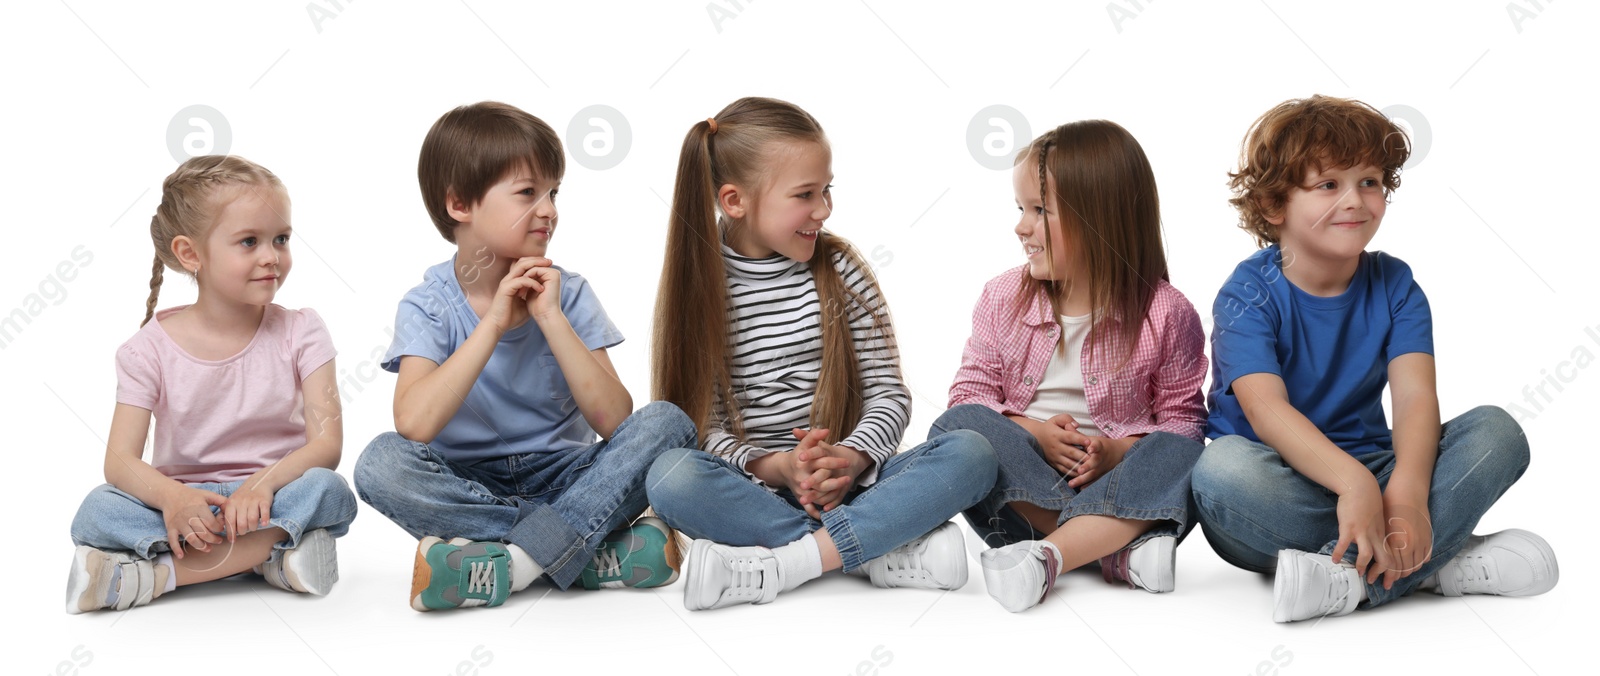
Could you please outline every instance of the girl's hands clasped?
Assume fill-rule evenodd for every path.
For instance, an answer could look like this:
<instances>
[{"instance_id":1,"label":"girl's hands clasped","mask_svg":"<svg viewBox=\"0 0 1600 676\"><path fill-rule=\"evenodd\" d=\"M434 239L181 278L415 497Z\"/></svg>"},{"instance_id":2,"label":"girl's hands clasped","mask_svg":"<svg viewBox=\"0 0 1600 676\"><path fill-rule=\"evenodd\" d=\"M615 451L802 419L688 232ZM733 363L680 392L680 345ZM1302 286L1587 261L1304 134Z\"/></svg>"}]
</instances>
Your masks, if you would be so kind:
<instances>
[{"instance_id":1,"label":"girl's hands clasped","mask_svg":"<svg viewBox=\"0 0 1600 676\"><path fill-rule=\"evenodd\" d=\"M796 479L789 487L810 516L820 520L822 512L832 510L841 504L860 476L870 465L870 458L860 451L849 447L824 441L829 431L825 429L802 430L797 428L793 432L799 443L793 452L791 476Z\"/></svg>"},{"instance_id":2,"label":"girl's hands clasped","mask_svg":"<svg viewBox=\"0 0 1600 676\"><path fill-rule=\"evenodd\" d=\"M1092 449L1097 449L1101 438L1088 436L1078 432L1076 420L1070 414L1061 414L1051 418L1043 424L1040 433L1035 435L1039 443L1044 460L1058 472L1066 476L1076 476Z\"/></svg>"},{"instance_id":3,"label":"girl's hands clasped","mask_svg":"<svg viewBox=\"0 0 1600 676\"><path fill-rule=\"evenodd\" d=\"M212 492L182 485L163 505L162 512L166 527L169 547L174 556L180 559L184 557L184 545L202 552L210 552L211 545L220 543L224 540L219 534L224 531L224 521L212 511L212 507L225 507L228 503L228 498Z\"/></svg>"}]
</instances>

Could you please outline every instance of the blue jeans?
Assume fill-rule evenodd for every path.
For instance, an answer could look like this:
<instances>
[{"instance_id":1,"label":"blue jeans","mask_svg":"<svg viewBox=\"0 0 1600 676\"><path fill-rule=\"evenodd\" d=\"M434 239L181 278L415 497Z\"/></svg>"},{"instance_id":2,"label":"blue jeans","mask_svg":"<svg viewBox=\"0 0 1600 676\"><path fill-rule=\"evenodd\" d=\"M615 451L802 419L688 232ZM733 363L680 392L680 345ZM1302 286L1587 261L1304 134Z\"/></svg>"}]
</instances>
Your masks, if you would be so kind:
<instances>
[{"instance_id":1,"label":"blue jeans","mask_svg":"<svg viewBox=\"0 0 1600 676\"><path fill-rule=\"evenodd\" d=\"M130 551L139 557L148 559L170 550L164 518L161 511L147 505L133 496L108 484L102 484L91 491L80 506L71 526L71 535L75 544L111 551ZM357 513L356 501L344 479L334 471L319 467L307 470L301 477L285 485L273 495L269 524L287 532L290 538L274 546L278 549L294 548L306 531L325 529L335 537L344 536ZM228 483L192 483L187 486L228 496L240 487L242 480ZM221 509L212 507L214 514Z\"/></svg>"},{"instance_id":2,"label":"blue jeans","mask_svg":"<svg viewBox=\"0 0 1600 676\"><path fill-rule=\"evenodd\" d=\"M1100 515L1118 518L1162 522L1134 539L1130 546L1164 534L1184 538L1193 526L1190 492L1190 472L1204 447L1200 442L1168 432L1152 432L1133 444L1123 460L1109 472L1079 490L1068 486L1069 479L1045 462L1036 438L1020 425L984 405L966 404L950 408L934 422L931 433L970 429L989 440L1000 463L997 480L985 499L964 512L969 523L991 548L1045 537L1007 504L1020 501L1059 513L1057 525L1080 515Z\"/></svg>"},{"instance_id":3,"label":"blue jeans","mask_svg":"<svg viewBox=\"0 0 1600 676\"><path fill-rule=\"evenodd\" d=\"M1232 434L1212 441L1194 471L1193 491L1207 540L1222 559L1237 567L1260 573L1273 573L1279 550L1290 549L1331 554L1338 540L1337 495L1293 470L1272 447ZM1482 515L1526 470L1529 460L1528 444L1519 425L1505 410L1494 406L1480 406L1444 424L1430 489L1428 510L1433 532L1432 559L1385 590L1380 583L1367 585L1365 607L1380 605L1409 593L1459 553ZM1385 488L1396 463L1393 451L1379 451L1356 457L1374 474L1380 486ZM1358 550L1351 545L1344 559L1354 563Z\"/></svg>"},{"instance_id":4,"label":"blue jeans","mask_svg":"<svg viewBox=\"0 0 1600 676\"><path fill-rule=\"evenodd\" d=\"M653 402L629 416L609 439L586 447L562 452L535 452L467 463L452 461L428 446L391 432L379 436L364 450L355 467L355 485L361 498L415 537L461 537L477 541L500 541L517 545L534 559L557 586L564 590L576 581L607 533L627 524L646 508L644 477L651 463L666 449L695 442L697 430L687 416L669 402Z\"/></svg>"},{"instance_id":5,"label":"blue jeans","mask_svg":"<svg viewBox=\"0 0 1600 676\"><path fill-rule=\"evenodd\" d=\"M826 527L847 573L934 529L983 496L995 479L996 463L988 443L974 433L958 432L933 438L884 462L873 485L853 490L839 506L823 513L820 521L810 518L787 488L774 493L750 480L745 473L727 461L697 449L676 448L665 453L651 467L647 482L650 503L661 519L692 537L734 546L780 547Z\"/></svg>"}]
</instances>

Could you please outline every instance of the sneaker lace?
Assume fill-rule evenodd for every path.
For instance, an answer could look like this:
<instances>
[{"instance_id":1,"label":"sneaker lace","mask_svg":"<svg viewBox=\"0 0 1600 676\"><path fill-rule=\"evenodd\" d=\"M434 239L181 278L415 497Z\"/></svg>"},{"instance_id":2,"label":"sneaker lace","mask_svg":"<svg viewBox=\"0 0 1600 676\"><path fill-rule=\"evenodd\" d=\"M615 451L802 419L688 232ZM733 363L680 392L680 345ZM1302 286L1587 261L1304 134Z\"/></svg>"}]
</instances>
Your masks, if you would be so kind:
<instances>
[{"instance_id":1,"label":"sneaker lace","mask_svg":"<svg viewBox=\"0 0 1600 676\"><path fill-rule=\"evenodd\" d=\"M1320 614L1325 615L1341 609L1347 600L1353 592L1351 581L1353 573L1349 574L1342 566L1334 569L1331 582L1327 587L1320 608Z\"/></svg>"},{"instance_id":2,"label":"sneaker lace","mask_svg":"<svg viewBox=\"0 0 1600 676\"><path fill-rule=\"evenodd\" d=\"M492 561L475 561L470 564L467 593L486 593L492 595L494 586L494 569Z\"/></svg>"},{"instance_id":3,"label":"sneaker lace","mask_svg":"<svg viewBox=\"0 0 1600 676\"><path fill-rule=\"evenodd\" d=\"M603 577L613 577L621 575L621 562L615 550L609 549L603 549L595 553L593 564L597 574Z\"/></svg>"},{"instance_id":4,"label":"sneaker lace","mask_svg":"<svg viewBox=\"0 0 1600 676\"><path fill-rule=\"evenodd\" d=\"M1454 566L1456 579L1460 587L1466 588L1476 583L1487 581L1490 577L1488 561L1490 557L1481 553L1470 553L1458 556Z\"/></svg>"},{"instance_id":5,"label":"sneaker lace","mask_svg":"<svg viewBox=\"0 0 1600 676\"><path fill-rule=\"evenodd\" d=\"M723 595L741 598L761 596L768 572L763 560L759 557L750 557L746 556L731 559L726 563L732 574L729 584ZM775 586L777 580L773 580Z\"/></svg>"},{"instance_id":6,"label":"sneaker lace","mask_svg":"<svg viewBox=\"0 0 1600 676\"><path fill-rule=\"evenodd\" d=\"M885 556L884 561L885 572L892 576L903 578L911 577L922 578L928 577L929 573L923 562L923 555L925 551L925 545L904 551L895 551Z\"/></svg>"}]
</instances>

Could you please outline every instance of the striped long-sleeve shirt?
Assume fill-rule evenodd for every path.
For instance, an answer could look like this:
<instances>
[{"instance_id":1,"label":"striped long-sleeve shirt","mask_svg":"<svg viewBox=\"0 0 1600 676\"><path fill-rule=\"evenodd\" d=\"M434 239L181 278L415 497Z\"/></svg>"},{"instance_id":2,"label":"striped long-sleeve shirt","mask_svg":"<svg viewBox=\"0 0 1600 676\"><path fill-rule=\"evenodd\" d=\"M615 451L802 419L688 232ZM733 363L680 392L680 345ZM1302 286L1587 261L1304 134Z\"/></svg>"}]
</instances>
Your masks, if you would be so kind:
<instances>
[{"instance_id":1,"label":"striped long-sleeve shirt","mask_svg":"<svg viewBox=\"0 0 1600 676\"><path fill-rule=\"evenodd\" d=\"M820 374L822 346L821 306L809 265L777 254L761 259L744 258L725 245L723 251L730 300L729 325L732 363L731 382L743 425L743 439L730 435L720 400L715 404L714 421L702 448L744 469L747 462L772 452L792 450L797 442L791 430L809 427L809 415ZM862 270L840 253L832 260L847 286L860 296L864 304L846 300L863 397L862 417L858 425L838 443L862 451L875 462L858 480L858 485L870 485L876 478L878 468L895 453L910 419L910 398L885 337L894 335L886 317L880 333L873 329L873 313L884 300Z\"/></svg>"}]
</instances>

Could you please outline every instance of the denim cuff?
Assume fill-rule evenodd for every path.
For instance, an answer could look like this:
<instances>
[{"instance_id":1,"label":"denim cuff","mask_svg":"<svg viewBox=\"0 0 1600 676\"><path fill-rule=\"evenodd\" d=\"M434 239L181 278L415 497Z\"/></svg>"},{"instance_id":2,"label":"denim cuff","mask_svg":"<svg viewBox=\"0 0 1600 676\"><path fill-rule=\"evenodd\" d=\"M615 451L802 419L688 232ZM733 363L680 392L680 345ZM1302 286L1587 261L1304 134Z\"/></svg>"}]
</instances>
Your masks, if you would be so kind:
<instances>
[{"instance_id":1,"label":"denim cuff","mask_svg":"<svg viewBox=\"0 0 1600 676\"><path fill-rule=\"evenodd\" d=\"M578 579L587 563L587 557L581 556L585 551L585 540L549 505L518 500L520 513L516 522L506 537L506 541L521 548L543 568L546 575L560 588L565 590Z\"/></svg>"},{"instance_id":2,"label":"denim cuff","mask_svg":"<svg viewBox=\"0 0 1600 676\"><path fill-rule=\"evenodd\" d=\"M847 573L857 569L866 563L862 558L862 548L850 524L847 514L850 508L846 505L829 511L822 512L822 522L833 542L842 562L842 570Z\"/></svg>"}]
</instances>

